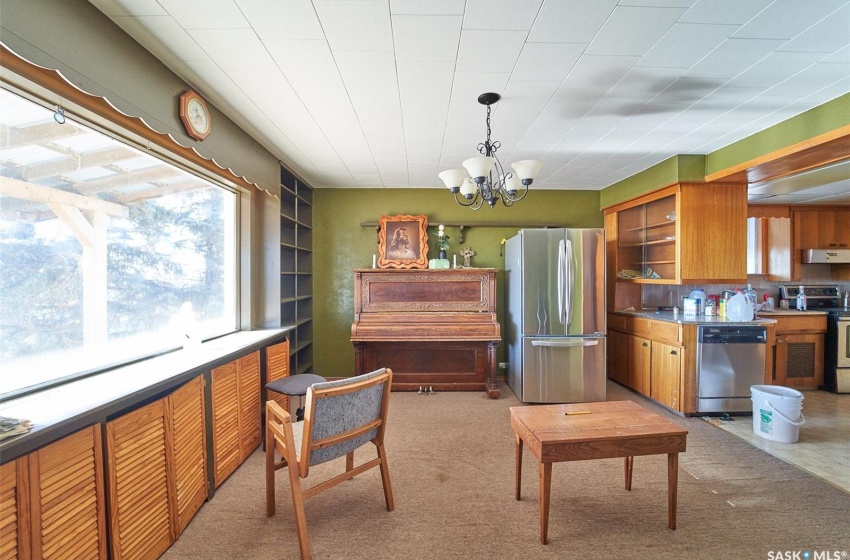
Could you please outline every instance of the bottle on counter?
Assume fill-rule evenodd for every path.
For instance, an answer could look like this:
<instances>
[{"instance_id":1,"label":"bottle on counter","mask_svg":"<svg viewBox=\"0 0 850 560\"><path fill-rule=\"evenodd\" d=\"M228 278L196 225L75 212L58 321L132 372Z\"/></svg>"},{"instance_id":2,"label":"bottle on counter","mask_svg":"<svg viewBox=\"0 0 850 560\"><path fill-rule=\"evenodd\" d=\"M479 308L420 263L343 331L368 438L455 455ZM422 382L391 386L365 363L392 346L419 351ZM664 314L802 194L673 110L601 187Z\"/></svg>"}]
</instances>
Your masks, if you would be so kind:
<instances>
[{"instance_id":1,"label":"bottle on counter","mask_svg":"<svg viewBox=\"0 0 850 560\"><path fill-rule=\"evenodd\" d=\"M807 298L804 292L804 289L802 285L800 285L796 300L797 304L797 308L800 312L806 310L807 306Z\"/></svg>"},{"instance_id":2,"label":"bottle on counter","mask_svg":"<svg viewBox=\"0 0 850 560\"><path fill-rule=\"evenodd\" d=\"M756 290L752 289L751 284L747 284L747 288L742 292L747 302L755 313L757 304L757 299Z\"/></svg>"}]
</instances>

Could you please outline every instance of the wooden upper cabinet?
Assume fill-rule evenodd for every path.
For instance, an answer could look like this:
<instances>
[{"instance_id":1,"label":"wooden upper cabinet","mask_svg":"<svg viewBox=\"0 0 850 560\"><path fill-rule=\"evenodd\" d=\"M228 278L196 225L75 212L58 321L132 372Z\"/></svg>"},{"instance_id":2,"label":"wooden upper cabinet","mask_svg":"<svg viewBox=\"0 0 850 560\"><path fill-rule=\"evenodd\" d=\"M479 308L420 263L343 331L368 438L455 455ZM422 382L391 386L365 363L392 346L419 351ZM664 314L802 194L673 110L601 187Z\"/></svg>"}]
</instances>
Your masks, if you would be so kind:
<instances>
[{"instance_id":1,"label":"wooden upper cabinet","mask_svg":"<svg viewBox=\"0 0 850 560\"><path fill-rule=\"evenodd\" d=\"M833 248L850 249L850 207L844 208L829 207L825 208L804 208L794 207L792 214L792 223L794 243L791 254L792 272L792 279L799 280L802 275L802 251L809 249L828 249ZM833 279L847 279L847 265L831 265L833 269ZM840 276L835 273L842 269L846 275Z\"/></svg>"},{"instance_id":2,"label":"wooden upper cabinet","mask_svg":"<svg viewBox=\"0 0 850 560\"><path fill-rule=\"evenodd\" d=\"M173 450L168 443L169 419L170 415L166 399L161 399L106 423L108 489L110 501L111 557L117 560L128 558L156 558L168 548L176 537L173 520L176 516L174 496L176 492L173 470L169 467L173 462Z\"/></svg>"},{"instance_id":3,"label":"wooden upper cabinet","mask_svg":"<svg viewBox=\"0 0 850 560\"><path fill-rule=\"evenodd\" d=\"M28 483L32 558L107 558L103 460L100 425L95 425L79 431L32 453L27 456L29 477ZM19 468L18 485L23 482Z\"/></svg>"},{"instance_id":4,"label":"wooden upper cabinet","mask_svg":"<svg viewBox=\"0 0 850 560\"><path fill-rule=\"evenodd\" d=\"M606 214L617 213L616 223L606 218L607 234L617 240L615 272L611 275L621 282L672 284L690 284L708 282L735 282L746 281L747 252L747 206L746 183L696 184L684 183L669 187L607 209Z\"/></svg>"}]
</instances>

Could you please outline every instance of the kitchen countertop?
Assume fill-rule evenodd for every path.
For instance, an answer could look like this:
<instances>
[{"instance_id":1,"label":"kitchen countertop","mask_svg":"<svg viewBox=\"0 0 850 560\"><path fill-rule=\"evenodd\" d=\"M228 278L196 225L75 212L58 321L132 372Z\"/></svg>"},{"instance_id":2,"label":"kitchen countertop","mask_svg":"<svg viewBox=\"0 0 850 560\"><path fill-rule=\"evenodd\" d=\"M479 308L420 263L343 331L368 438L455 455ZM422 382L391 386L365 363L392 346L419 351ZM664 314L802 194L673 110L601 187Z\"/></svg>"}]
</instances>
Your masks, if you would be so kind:
<instances>
[{"instance_id":1,"label":"kitchen countertop","mask_svg":"<svg viewBox=\"0 0 850 560\"><path fill-rule=\"evenodd\" d=\"M745 325L774 324L775 320L768 318L756 318L751 321L735 321L723 317L699 315L693 316L684 316L680 311L675 318L672 311L661 311L648 309L638 311L612 310L611 313L662 321L680 324L732 324ZM808 313L793 311L798 314Z\"/></svg>"}]
</instances>

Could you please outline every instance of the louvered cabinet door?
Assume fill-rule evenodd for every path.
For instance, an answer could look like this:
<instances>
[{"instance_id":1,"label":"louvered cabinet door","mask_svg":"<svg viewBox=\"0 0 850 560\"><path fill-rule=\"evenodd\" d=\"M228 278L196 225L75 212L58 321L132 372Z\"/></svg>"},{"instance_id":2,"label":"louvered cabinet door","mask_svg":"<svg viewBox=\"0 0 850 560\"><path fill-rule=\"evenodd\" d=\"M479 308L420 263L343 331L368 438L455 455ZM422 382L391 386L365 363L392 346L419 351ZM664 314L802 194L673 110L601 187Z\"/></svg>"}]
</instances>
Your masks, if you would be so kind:
<instances>
[{"instance_id":1,"label":"louvered cabinet door","mask_svg":"<svg viewBox=\"0 0 850 560\"><path fill-rule=\"evenodd\" d=\"M166 441L170 413L167 409L166 399L161 399L106 423L108 489L110 501L110 518L112 559L156 558L164 552L174 540L173 521L175 514L170 496L174 495L172 474L169 465L173 460Z\"/></svg>"},{"instance_id":2,"label":"louvered cabinet door","mask_svg":"<svg viewBox=\"0 0 850 560\"><path fill-rule=\"evenodd\" d=\"M0 466L0 558L6 560L31 559L31 544L30 540L31 532L30 523L28 481L28 457L23 457Z\"/></svg>"},{"instance_id":3,"label":"louvered cabinet door","mask_svg":"<svg viewBox=\"0 0 850 560\"><path fill-rule=\"evenodd\" d=\"M239 466L241 459L241 443L239 425L240 410L239 401L239 388L236 362L230 362L211 371L211 381L213 432L214 475L216 488Z\"/></svg>"},{"instance_id":4,"label":"louvered cabinet door","mask_svg":"<svg viewBox=\"0 0 850 560\"><path fill-rule=\"evenodd\" d=\"M289 341L285 341L265 349L266 357L266 374L268 383L269 382L290 376L289 365ZM289 412L290 401L288 396L271 391L265 391L265 400L273 400L286 411Z\"/></svg>"},{"instance_id":5,"label":"louvered cabinet door","mask_svg":"<svg viewBox=\"0 0 850 560\"><path fill-rule=\"evenodd\" d=\"M173 439L177 519L177 535L180 534L207 498L206 449L204 391L202 377L198 376L169 396L169 403L171 410L171 427Z\"/></svg>"},{"instance_id":6,"label":"louvered cabinet door","mask_svg":"<svg viewBox=\"0 0 850 560\"><path fill-rule=\"evenodd\" d=\"M107 552L105 523L103 462L100 425L95 425L77 432L28 455L30 479L32 544L34 558L106 558Z\"/></svg>"},{"instance_id":7,"label":"louvered cabinet door","mask_svg":"<svg viewBox=\"0 0 850 560\"><path fill-rule=\"evenodd\" d=\"M240 436L241 444L240 462L249 456L253 450L257 448L261 441L261 407L260 366L259 352L255 352L239 359L238 365L240 415Z\"/></svg>"}]
</instances>

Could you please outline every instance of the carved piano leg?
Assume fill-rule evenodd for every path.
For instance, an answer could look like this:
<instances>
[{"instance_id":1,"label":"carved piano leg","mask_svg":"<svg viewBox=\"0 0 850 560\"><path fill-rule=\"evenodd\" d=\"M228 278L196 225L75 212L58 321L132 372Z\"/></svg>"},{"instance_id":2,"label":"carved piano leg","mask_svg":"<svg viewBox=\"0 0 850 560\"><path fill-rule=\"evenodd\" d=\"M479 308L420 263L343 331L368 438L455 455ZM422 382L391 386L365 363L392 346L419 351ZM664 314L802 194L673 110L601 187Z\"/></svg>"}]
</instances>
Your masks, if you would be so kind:
<instances>
[{"instance_id":1,"label":"carved piano leg","mask_svg":"<svg viewBox=\"0 0 850 560\"><path fill-rule=\"evenodd\" d=\"M489 397L495 399L500 398L500 391L496 384L497 368L497 362L496 351L499 343L496 341L491 341L487 343L488 347L487 352L487 372L486 389Z\"/></svg>"}]
</instances>

